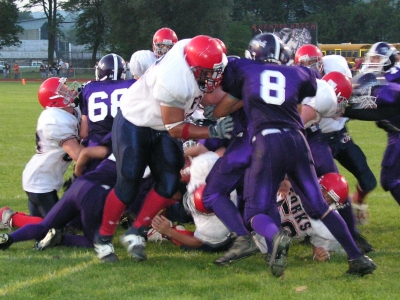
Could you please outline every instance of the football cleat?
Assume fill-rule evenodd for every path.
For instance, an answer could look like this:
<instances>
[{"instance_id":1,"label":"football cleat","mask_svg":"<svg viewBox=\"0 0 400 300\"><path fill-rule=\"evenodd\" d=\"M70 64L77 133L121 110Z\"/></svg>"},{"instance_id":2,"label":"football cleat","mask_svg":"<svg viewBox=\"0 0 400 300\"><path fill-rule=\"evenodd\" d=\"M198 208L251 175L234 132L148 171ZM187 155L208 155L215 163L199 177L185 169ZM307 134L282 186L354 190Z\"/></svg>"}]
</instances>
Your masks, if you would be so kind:
<instances>
[{"instance_id":1,"label":"football cleat","mask_svg":"<svg viewBox=\"0 0 400 300\"><path fill-rule=\"evenodd\" d=\"M0 248L1 250L5 250L10 247L13 242L13 240L11 236L6 233L2 233L1 235L0 233Z\"/></svg>"},{"instance_id":2,"label":"football cleat","mask_svg":"<svg viewBox=\"0 0 400 300\"><path fill-rule=\"evenodd\" d=\"M139 234L139 230L133 227L130 227L126 232L125 234L120 237L120 241L124 246L127 250L127 251L132 257L134 259L138 261L143 261L147 259L147 257L145 251L145 244L146 246L145 238L143 237Z\"/></svg>"},{"instance_id":3,"label":"football cleat","mask_svg":"<svg viewBox=\"0 0 400 300\"><path fill-rule=\"evenodd\" d=\"M34 248L35 250L40 251L44 250L47 248L55 247L60 245L62 241L63 237L62 231L52 228L42 240L36 243L35 242Z\"/></svg>"},{"instance_id":4,"label":"football cleat","mask_svg":"<svg viewBox=\"0 0 400 300\"><path fill-rule=\"evenodd\" d=\"M360 234L356 234L358 235L353 236L353 238L355 242L358 247L363 253L363 254L367 254L367 253L375 251L375 250L371 244L365 239L365 237Z\"/></svg>"},{"instance_id":5,"label":"football cleat","mask_svg":"<svg viewBox=\"0 0 400 300\"><path fill-rule=\"evenodd\" d=\"M349 268L347 272L345 273L355 275L360 275L361 277L368 274L372 274L373 272L377 267L373 260L371 259L367 256L360 256L362 257L353 260L349 260Z\"/></svg>"},{"instance_id":6,"label":"football cleat","mask_svg":"<svg viewBox=\"0 0 400 300\"><path fill-rule=\"evenodd\" d=\"M114 252L114 248L112 242L112 236L111 238L106 240L101 237L97 232L94 237L94 248L97 254L97 256L101 261L102 262L109 263L113 263L118 261L118 257Z\"/></svg>"},{"instance_id":7,"label":"football cleat","mask_svg":"<svg viewBox=\"0 0 400 300\"><path fill-rule=\"evenodd\" d=\"M242 259L252 255L260 251L256 243L253 238L253 234L249 233L249 234L242 236L237 236L234 240L233 244L225 254L214 261L214 264L218 265L222 265L234 262ZM233 235L237 235L234 232Z\"/></svg>"},{"instance_id":8,"label":"football cleat","mask_svg":"<svg viewBox=\"0 0 400 300\"><path fill-rule=\"evenodd\" d=\"M291 239L286 231L280 231L276 233L272 241L273 247L270 260L269 265L274 276L278 277L282 276L287 265L287 259L288 253L291 243Z\"/></svg>"},{"instance_id":9,"label":"football cleat","mask_svg":"<svg viewBox=\"0 0 400 300\"><path fill-rule=\"evenodd\" d=\"M0 209L0 229L7 229L11 230L12 228L12 217L15 213L13 210L8 207L4 207Z\"/></svg>"}]
</instances>

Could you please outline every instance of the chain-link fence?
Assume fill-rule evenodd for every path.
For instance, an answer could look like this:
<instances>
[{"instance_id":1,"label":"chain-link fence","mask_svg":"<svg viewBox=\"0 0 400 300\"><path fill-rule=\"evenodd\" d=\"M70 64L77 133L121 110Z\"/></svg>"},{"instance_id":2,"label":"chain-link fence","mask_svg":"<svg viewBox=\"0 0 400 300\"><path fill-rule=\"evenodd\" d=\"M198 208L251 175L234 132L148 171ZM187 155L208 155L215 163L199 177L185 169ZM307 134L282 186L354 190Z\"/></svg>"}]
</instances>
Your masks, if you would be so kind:
<instances>
[{"instance_id":1,"label":"chain-link fence","mask_svg":"<svg viewBox=\"0 0 400 300\"><path fill-rule=\"evenodd\" d=\"M30 80L35 79L33 80L45 79L51 77L64 77L76 79L95 80L95 73L94 68L79 68L57 69L59 70L45 68L45 70L41 70L37 67L27 67L21 68L20 66L19 74L14 74L13 70L11 69L9 74L4 74L0 73L1 78L14 79L23 79Z\"/></svg>"}]
</instances>

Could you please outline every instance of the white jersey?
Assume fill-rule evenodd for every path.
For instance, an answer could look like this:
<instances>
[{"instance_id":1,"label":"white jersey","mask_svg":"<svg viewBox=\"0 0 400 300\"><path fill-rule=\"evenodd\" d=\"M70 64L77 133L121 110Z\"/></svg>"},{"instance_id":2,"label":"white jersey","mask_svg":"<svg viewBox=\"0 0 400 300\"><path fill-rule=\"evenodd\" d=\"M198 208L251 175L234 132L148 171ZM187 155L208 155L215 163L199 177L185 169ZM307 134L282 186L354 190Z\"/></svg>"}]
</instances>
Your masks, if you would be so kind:
<instances>
[{"instance_id":1,"label":"white jersey","mask_svg":"<svg viewBox=\"0 0 400 300\"><path fill-rule=\"evenodd\" d=\"M330 118L322 118L319 124L319 126L322 132L325 133L334 132L343 129L346 123L349 119L347 118L341 117L336 119Z\"/></svg>"},{"instance_id":2,"label":"white jersey","mask_svg":"<svg viewBox=\"0 0 400 300\"><path fill-rule=\"evenodd\" d=\"M130 71L133 76L136 76L141 77L147 70L157 59L153 52L149 50L140 50L135 52L134 52L131 57L129 65L130 67Z\"/></svg>"},{"instance_id":3,"label":"white jersey","mask_svg":"<svg viewBox=\"0 0 400 300\"><path fill-rule=\"evenodd\" d=\"M324 70L324 74L328 74L333 71L337 71L342 73L348 77L352 79L352 74L344 57L340 55L328 55L323 57ZM327 133L341 130L345 125L349 118L339 118L335 119L331 118L322 118L319 124L320 129L323 133Z\"/></svg>"},{"instance_id":4,"label":"white jersey","mask_svg":"<svg viewBox=\"0 0 400 300\"><path fill-rule=\"evenodd\" d=\"M191 39L185 39L177 42L165 55L155 62L139 80L127 90L120 100L120 106L122 114L127 120L135 125L143 127L150 127L156 130L166 130L161 115L161 105L180 108L185 110L185 114L189 114L193 112L202 98L203 94L200 90L193 73L190 68L184 56L184 48Z\"/></svg>"},{"instance_id":5,"label":"white jersey","mask_svg":"<svg viewBox=\"0 0 400 300\"><path fill-rule=\"evenodd\" d=\"M62 147L63 142L71 138L77 138L79 125L77 117L70 113L60 108L48 107L43 111L39 117L36 131L37 147L36 149L37 153L33 156L24 169L22 178L23 188L25 191L35 193L43 193L50 192L54 190L59 191L62 186L64 181L63 176L72 160Z\"/></svg>"},{"instance_id":6,"label":"white jersey","mask_svg":"<svg viewBox=\"0 0 400 300\"><path fill-rule=\"evenodd\" d=\"M196 227L194 234L195 237L207 244L214 245L224 242L228 237L230 233L228 229L215 214L204 214L199 212L194 208L193 199L193 193L195 189L204 184L207 176L215 163L219 157L215 152L209 151L193 158L190 168L190 181L187 188L187 198L183 201L187 201L191 213ZM231 194L231 199L236 205L236 194L235 192Z\"/></svg>"},{"instance_id":7,"label":"white jersey","mask_svg":"<svg viewBox=\"0 0 400 300\"><path fill-rule=\"evenodd\" d=\"M310 127L311 125L319 122L323 116L335 116L337 109L337 98L335 93L333 87L329 85L326 81L317 79L317 94L313 97L307 97L302 101L302 105L306 105L311 107L318 113L315 119L311 120L304 124L306 128Z\"/></svg>"},{"instance_id":8,"label":"white jersey","mask_svg":"<svg viewBox=\"0 0 400 300\"><path fill-rule=\"evenodd\" d=\"M342 247L327 228L322 221L309 218L309 216L304 211L299 197L292 189L284 199L277 199L283 203L279 207L279 211L281 218L281 227L289 231L294 240L302 240L307 235L311 237L311 243L317 247L323 247L329 251L337 251ZM334 213L337 213L336 209Z\"/></svg>"}]
</instances>

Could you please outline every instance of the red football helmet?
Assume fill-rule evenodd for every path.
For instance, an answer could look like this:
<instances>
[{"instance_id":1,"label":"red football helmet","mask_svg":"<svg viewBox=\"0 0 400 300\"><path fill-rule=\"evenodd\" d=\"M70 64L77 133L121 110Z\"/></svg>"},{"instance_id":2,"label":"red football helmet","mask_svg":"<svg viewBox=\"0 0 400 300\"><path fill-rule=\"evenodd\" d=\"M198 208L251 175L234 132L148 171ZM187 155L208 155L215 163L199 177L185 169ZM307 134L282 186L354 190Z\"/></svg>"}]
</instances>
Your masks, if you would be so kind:
<instances>
[{"instance_id":1,"label":"red football helmet","mask_svg":"<svg viewBox=\"0 0 400 300\"><path fill-rule=\"evenodd\" d=\"M69 87L66 83L67 79L65 78L51 77L44 81L40 86L38 92L38 98L40 103L44 108L49 107L64 107L71 106L79 93L75 90Z\"/></svg>"},{"instance_id":2,"label":"red football helmet","mask_svg":"<svg viewBox=\"0 0 400 300\"><path fill-rule=\"evenodd\" d=\"M222 73L226 64L226 57L220 44L216 39L205 35L200 35L191 39L191 41L185 46L184 52L186 60L194 74L195 78L199 85L200 90L208 93L213 91L222 80Z\"/></svg>"},{"instance_id":3,"label":"red football helmet","mask_svg":"<svg viewBox=\"0 0 400 300\"><path fill-rule=\"evenodd\" d=\"M336 71L333 71L322 77L324 78L321 79L324 80L329 83L328 84L332 86L337 96L338 103L340 107L345 107L352 94L352 85L351 81L347 76L340 72Z\"/></svg>"},{"instance_id":4,"label":"red football helmet","mask_svg":"<svg viewBox=\"0 0 400 300\"><path fill-rule=\"evenodd\" d=\"M321 51L317 46L310 44L306 44L302 46L296 51L294 60L296 65L306 66L306 67L315 69L321 73L323 72L323 65L322 56L323 56Z\"/></svg>"},{"instance_id":5,"label":"red football helmet","mask_svg":"<svg viewBox=\"0 0 400 300\"><path fill-rule=\"evenodd\" d=\"M172 29L168 28L165 27L158 30L156 32L153 37L153 51L156 57L158 58L162 56L167 53L178 40L178 38L176 34Z\"/></svg>"},{"instance_id":6,"label":"red football helmet","mask_svg":"<svg viewBox=\"0 0 400 300\"><path fill-rule=\"evenodd\" d=\"M199 186L194 192L194 206L198 212L205 214L213 214L204 207L202 198L204 190L206 186L204 183L203 185Z\"/></svg>"},{"instance_id":7,"label":"red football helmet","mask_svg":"<svg viewBox=\"0 0 400 300\"><path fill-rule=\"evenodd\" d=\"M326 191L328 195L332 198L337 206L343 205L346 201L349 193L349 186L347 180L341 175L337 173L327 173L319 178L319 182L321 190Z\"/></svg>"},{"instance_id":8,"label":"red football helmet","mask_svg":"<svg viewBox=\"0 0 400 300\"><path fill-rule=\"evenodd\" d=\"M223 41L217 38L215 38L222 48L224 54L227 54L227 48Z\"/></svg>"}]
</instances>

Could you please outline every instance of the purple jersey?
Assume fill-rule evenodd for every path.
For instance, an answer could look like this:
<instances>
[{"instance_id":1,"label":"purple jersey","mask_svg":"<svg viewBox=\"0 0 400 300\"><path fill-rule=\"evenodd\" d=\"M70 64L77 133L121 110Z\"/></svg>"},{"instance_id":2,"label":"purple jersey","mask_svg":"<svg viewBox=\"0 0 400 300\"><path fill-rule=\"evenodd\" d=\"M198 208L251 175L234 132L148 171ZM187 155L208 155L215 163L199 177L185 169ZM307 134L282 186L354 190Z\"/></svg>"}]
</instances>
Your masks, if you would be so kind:
<instances>
[{"instance_id":1,"label":"purple jersey","mask_svg":"<svg viewBox=\"0 0 400 300\"><path fill-rule=\"evenodd\" d=\"M400 85L400 68L396 67L392 67L389 71L385 73L385 77L388 82L399 83Z\"/></svg>"},{"instance_id":2,"label":"purple jersey","mask_svg":"<svg viewBox=\"0 0 400 300\"><path fill-rule=\"evenodd\" d=\"M119 108L119 101L122 94L137 80L131 79L133 80L118 80L114 81L110 80L104 81L92 81L85 85L80 96L82 101L80 102L82 114L83 115L87 116L89 129L89 145L97 145L103 138L107 134L111 132L113 121L116 114Z\"/></svg>"},{"instance_id":3,"label":"purple jersey","mask_svg":"<svg viewBox=\"0 0 400 300\"><path fill-rule=\"evenodd\" d=\"M250 124L250 136L253 136L263 130L269 128L278 128L303 129L304 127L296 107L306 97L312 97L316 95L317 84L315 74L311 72L308 68L298 67L290 67L273 64L266 64L262 62L245 59L239 59L228 64L224 72L224 76L222 84L223 90L236 98L244 101L244 108Z\"/></svg>"},{"instance_id":4,"label":"purple jersey","mask_svg":"<svg viewBox=\"0 0 400 300\"><path fill-rule=\"evenodd\" d=\"M377 108L388 107L398 107L400 104L400 84L390 82L386 85L380 85L373 87L371 94L372 96L376 97L376 104ZM391 133L400 133L400 115L396 115L396 116L385 119L377 122L378 126L390 134Z\"/></svg>"}]
</instances>

